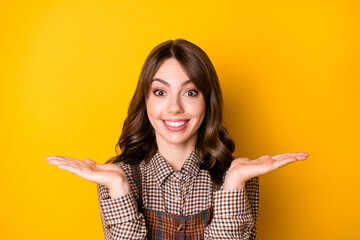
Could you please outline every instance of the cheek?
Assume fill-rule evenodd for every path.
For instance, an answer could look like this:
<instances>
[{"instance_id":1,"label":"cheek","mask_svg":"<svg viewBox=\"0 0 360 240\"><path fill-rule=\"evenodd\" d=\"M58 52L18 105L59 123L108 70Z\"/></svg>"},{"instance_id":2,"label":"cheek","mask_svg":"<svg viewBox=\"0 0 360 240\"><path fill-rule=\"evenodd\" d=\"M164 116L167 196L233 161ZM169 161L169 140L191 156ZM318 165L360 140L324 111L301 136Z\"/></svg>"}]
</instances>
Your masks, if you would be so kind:
<instances>
[{"instance_id":1,"label":"cheek","mask_svg":"<svg viewBox=\"0 0 360 240\"><path fill-rule=\"evenodd\" d=\"M146 103L147 113L149 117L149 118L153 118L159 116L161 113L161 105L159 103L155 103L153 100L149 99Z\"/></svg>"},{"instance_id":2,"label":"cheek","mask_svg":"<svg viewBox=\"0 0 360 240\"><path fill-rule=\"evenodd\" d=\"M193 114L193 116L199 118L201 121L204 117L205 113L205 105L203 101L200 101L195 104L188 105L190 110Z\"/></svg>"}]
</instances>

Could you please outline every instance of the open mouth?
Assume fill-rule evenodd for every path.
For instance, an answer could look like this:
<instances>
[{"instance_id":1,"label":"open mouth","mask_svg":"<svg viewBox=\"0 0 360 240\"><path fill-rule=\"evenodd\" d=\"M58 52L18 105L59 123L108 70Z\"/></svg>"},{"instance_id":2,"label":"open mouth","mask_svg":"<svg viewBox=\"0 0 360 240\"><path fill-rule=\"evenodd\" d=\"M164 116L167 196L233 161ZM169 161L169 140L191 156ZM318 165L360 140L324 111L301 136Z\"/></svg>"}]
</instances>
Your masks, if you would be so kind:
<instances>
[{"instance_id":1,"label":"open mouth","mask_svg":"<svg viewBox=\"0 0 360 240\"><path fill-rule=\"evenodd\" d=\"M185 125L189 120L179 121L167 121L163 120L164 123L168 126L175 128L181 127Z\"/></svg>"}]
</instances>

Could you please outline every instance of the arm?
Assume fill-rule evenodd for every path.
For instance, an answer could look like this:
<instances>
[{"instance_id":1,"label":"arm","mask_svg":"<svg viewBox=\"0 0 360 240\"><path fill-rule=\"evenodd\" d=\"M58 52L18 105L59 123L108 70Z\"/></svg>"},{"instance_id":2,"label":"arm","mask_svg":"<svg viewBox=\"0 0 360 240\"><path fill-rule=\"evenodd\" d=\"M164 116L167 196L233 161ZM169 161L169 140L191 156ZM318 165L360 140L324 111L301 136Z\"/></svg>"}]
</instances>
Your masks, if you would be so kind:
<instances>
[{"instance_id":1,"label":"arm","mask_svg":"<svg viewBox=\"0 0 360 240\"><path fill-rule=\"evenodd\" d=\"M258 213L258 180L258 176L262 175L299 160L305 160L309 155L304 152L298 153L289 153L272 156L266 155L254 160L246 158L238 158L232 161L231 165L224 177L224 183L222 187L222 191L215 193L214 200L214 214L212 222L205 231L205 239L231 239L252 240L256 238L256 224Z\"/></svg>"},{"instance_id":2,"label":"arm","mask_svg":"<svg viewBox=\"0 0 360 240\"><path fill-rule=\"evenodd\" d=\"M204 240L222 239L230 239L253 240L256 238L256 224L258 215L259 197L259 177L254 177L246 182L245 187L240 189L226 190L221 190L214 193L214 212L212 220L205 230Z\"/></svg>"},{"instance_id":3,"label":"arm","mask_svg":"<svg viewBox=\"0 0 360 240\"><path fill-rule=\"evenodd\" d=\"M57 165L59 169L63 169L75 174L84 179L97 184L99 202L104 233L106 240L118 240L122 239L127 240L131 239L135 240L145 239L146 235L146 228L143 216L138 211L136 201L134 197L134 191L136 194L136 187L130 175L127 166L120 163L119 164L99 164L89 159L79 160L61 156L50 156L46 158L50 164Z\"/></svg>"},{"instance_id":4,"label":"arm","mask_svg":"<svg viewBox=\"0 0 360 240\"><path fill-rule=\"evenodd\" d=\"M115 198L110 198L108 189L104 185L97 184L97 188L100 210L101 218L104 234L106 240L134 239L145 239L147 232L144 218L142 214L138 212L137 205L135 198L132 192L127 193L126 195Z\"/></svg>"}]
</instances>

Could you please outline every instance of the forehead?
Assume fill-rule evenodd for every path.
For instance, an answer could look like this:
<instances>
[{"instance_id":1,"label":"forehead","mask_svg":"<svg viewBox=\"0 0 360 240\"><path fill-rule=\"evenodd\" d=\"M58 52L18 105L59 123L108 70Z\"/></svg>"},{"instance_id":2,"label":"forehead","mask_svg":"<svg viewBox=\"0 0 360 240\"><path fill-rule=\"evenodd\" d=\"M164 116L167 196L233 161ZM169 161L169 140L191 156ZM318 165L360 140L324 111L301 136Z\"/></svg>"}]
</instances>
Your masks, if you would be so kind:
<instances>
[{"instance_id":1,"label":"forehead","mask_svg":"<svg viewBox=\"0 0 360 240\"><path fill-rule=\"evenodd\" d=\"M164 61L159 68L155 74L153 78L154 79L156 78L161 79L171 84L181 83L186 81L190 79L189 78L180 64L177 60L173 58L169 58Z\"/></svg>"}]
</instances>

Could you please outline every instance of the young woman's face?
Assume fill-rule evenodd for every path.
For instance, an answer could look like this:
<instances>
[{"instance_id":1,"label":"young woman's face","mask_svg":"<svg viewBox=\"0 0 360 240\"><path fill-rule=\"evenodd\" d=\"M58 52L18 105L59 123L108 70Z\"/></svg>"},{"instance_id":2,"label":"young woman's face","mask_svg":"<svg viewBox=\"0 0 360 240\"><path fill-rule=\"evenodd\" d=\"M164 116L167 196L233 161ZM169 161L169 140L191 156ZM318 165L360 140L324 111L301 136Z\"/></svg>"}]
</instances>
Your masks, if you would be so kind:
<instances>
[{"instance_id":1,"label":"young woman's face","mask_svg":"<svg viewBox=\"0 0 360 240\"><path fill-rule=\"evenodd\" d=\"M148 117L155 131L157 142L161 141L172 144L195 144L197 138L198 130L205 116L205 103L203 95L194 85L186 74L177 60L173 58L166 59L156 73L150 86L149 93L146 103Z\"/></svg>"}]
</instances>

